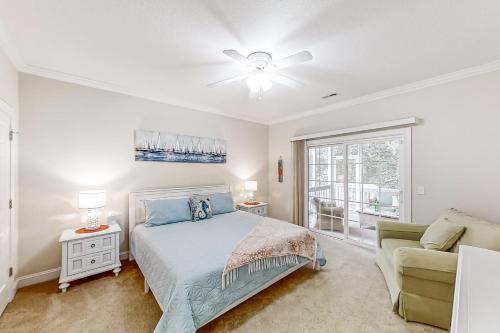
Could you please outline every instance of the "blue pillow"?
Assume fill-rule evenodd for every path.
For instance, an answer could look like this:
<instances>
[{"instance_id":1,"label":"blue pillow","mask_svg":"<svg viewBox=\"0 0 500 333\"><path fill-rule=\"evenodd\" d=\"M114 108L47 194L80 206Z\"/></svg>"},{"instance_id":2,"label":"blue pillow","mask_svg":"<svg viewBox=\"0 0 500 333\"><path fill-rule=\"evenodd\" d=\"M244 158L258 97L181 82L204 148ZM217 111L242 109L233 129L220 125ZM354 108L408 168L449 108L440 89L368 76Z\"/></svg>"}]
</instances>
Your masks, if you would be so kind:
<instances>
[{"instance_id":1,"label":"blue pillow","mask_svg":"<svg viewBox=\"0 0 500 333\"><path fill-rule=\"evenodd\" d=\"M177 198L173 199L164 199L148 200L144 201L146 217L145 220L145 226L148 227L156 226L178 222L187 221L191 220L191 214L187 198Z\"/></svg>"},{"instance_id":2,"label":"blue pillow","mask_svg":"<svg viewBox=\"0 0 500 333\"><path fill-rule=\"evenodd\" d=\"M231 192L228 192L224 193L214 193L210 195L210 197L212 208L213 215L233 212L235 211L233 198Z\"/></svg>"},{"instance_id":3,"label":"blue pillow","mask_svg":"<svg viewBox=\"0 0 500 333\"><path fill-rule=\"evenodd\" d=\"M212 218L212 209L209 195L208 196L195 195L189 199L189 203L191 216L191 221L196 222L200 220L203 220Z\"/></svg>"}]
</instances>

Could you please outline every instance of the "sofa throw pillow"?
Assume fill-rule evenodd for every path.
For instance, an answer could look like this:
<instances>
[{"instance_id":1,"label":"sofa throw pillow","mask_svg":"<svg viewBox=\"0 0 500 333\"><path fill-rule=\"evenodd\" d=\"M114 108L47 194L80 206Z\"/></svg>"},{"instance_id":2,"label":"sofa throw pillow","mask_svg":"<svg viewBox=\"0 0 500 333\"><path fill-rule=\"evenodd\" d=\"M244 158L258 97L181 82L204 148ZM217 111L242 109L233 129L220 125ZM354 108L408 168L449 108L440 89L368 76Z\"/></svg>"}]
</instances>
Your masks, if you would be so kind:
<instances>
[{"instance_id":1,"label":"sofa throw pillow","mask_svg":"<svg viewBox=\"0 0 500 333\"><path fill-rule=\"evenodd\" d=\"M449 222L447 218L439 218L427 228L420 240L420 245L426 249L431 249L441 251L446 251L451 248L465 231L465 227Z\"/></svg>"},{"instance_id":2,"label":"sofa throw pillow","mask_svg":"<svg viewBox=\"0 0 500 333\"><path fill-rule=\"evenodd\" d=\"M189 204L191 212L191 221L197 222L196 221L208 219L212 217L212 209L209 195L207 196L194 195L189 200Z\"/></svg>"}]
</instances>

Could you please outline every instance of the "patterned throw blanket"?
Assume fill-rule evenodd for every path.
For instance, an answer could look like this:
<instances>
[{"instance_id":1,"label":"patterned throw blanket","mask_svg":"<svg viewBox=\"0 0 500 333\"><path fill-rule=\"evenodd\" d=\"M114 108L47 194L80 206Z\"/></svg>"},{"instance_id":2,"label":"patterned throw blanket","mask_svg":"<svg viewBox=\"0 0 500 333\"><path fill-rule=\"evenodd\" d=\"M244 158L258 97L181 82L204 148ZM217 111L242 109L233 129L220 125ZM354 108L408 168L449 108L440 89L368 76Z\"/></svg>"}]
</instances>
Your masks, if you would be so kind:
<instances>
[{"instance_id":1,"label":"patterned throw blanket","mask_svg":"<svg viewBox=\"0 0 500 333\"><path fill-rule=\"evenodd\" d=\"M313 261L314 267L316 267L316 249L317 243L314 235L305 228L286 222L269 218L264 218L258 225L251 230L232 252L226 262L222 276L222 289L223 289L237 279L239 268L248 264L248 272L253 273L258 271L270 269L289 264L298 264L298 256L304 257Z\"/></svg>"}]
</instances>

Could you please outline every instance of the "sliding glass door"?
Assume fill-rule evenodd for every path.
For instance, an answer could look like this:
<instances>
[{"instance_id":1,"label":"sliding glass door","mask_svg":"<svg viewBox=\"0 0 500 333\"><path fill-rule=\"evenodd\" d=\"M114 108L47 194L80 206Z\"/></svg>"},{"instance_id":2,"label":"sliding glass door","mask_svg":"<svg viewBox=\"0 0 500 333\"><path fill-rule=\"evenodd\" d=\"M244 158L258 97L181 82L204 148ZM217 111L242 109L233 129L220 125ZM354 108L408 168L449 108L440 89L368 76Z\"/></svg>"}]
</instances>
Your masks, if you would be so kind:
<instances>
[{"instance_id":1,"label":"sliding glass door","mask_svg":"<svg viewBox=\"0 0 500 333\"><path fill-rule=\"evenodd\" d=\"M366 134L326 140L317 140L308 142L307 149L308 168L307 187L307 200L308 204L307 217L311 229L337 237L350 239L366 243L375 244L375 225L378 220L399 221L410 221L410 161L411 153L410 149L411 137L409 128L404 130L379 132L375 134Z\"/></svg>"},{"instance_id":2,"label":"sliding glass door","mask_svg":"<svg viewBox=\"0 0 500 333\"><path fill-rule=\"evenodd\" d=\"M309 204L308 215L309 227L317 230L329 232L343 238L344 232L344 201L345 197L344 193L345 189L344 182L345 178L344 145L340 144L333 144L321 146L308 147L308 168L309 172L308 183L308 200Z\"/></svg>"}]
</instances>

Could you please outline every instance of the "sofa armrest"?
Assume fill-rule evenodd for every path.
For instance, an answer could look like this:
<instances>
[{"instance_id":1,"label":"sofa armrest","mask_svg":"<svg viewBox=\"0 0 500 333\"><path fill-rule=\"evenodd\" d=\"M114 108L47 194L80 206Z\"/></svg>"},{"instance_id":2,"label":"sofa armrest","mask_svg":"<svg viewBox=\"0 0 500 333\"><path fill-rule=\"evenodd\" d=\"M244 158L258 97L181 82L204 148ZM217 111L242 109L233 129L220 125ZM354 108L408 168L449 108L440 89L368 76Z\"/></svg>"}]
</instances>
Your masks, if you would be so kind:
<instances>
[{"instance_id":1,"label":"sofa armrest","mask_svg":"<svg viewBox=\"0 0 500 333\"><path fill-rule=\"evenodd\" d=\"M389 221L378 221L376 226L377 234L377 243L379 248L381 247L381 243L382 239L387 238L399 239L414 240L418 241L422 236L429 225L416 224L395 222Z\"/></svg>"},{"instance_id":2,"label":"sofa armrest","mask_svg":"<svg viewBox=\"0 0 500 333\"><path fill-rule=\"evenodd\" d=\"M454 285L456 274L458 254L454 253L416 248L402 247L394 250L394 264L395 270L398 275L398 283L401 283L400 288L403 289L405 277L411 277L424 280L429 280Z\"/></svg>"}]
</instances>

